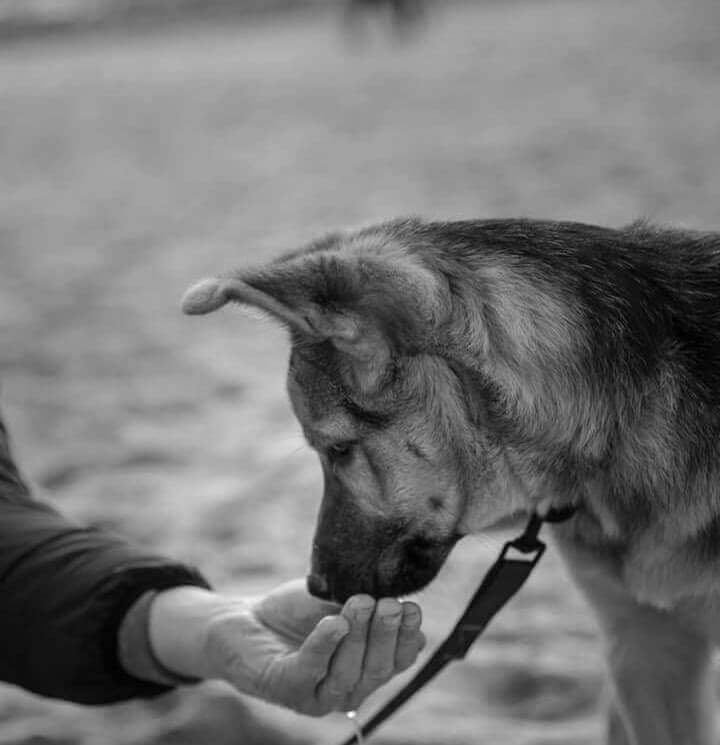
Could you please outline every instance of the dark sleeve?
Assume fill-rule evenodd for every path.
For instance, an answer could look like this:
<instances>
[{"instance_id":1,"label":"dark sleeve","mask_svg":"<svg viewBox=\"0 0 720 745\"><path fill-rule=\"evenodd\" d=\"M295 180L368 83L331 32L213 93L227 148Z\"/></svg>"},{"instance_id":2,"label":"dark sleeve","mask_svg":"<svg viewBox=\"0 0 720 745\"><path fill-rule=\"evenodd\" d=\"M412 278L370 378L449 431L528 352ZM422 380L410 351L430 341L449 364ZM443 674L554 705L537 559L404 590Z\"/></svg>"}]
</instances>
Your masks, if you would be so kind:
<instances>
[{"instance_id":1,"label":"dark sleeve","mask_svg":"<svg viewBox=\"0 0 720 745\"><path fill-rule=\"evenodd\" d=\"M74 524L46 504L34 500L12 461L4 427L0 420L0 640L0 679L40 694L86 704L104 704L136 697L148 697L167 691L168 687L140 680L126 673L117 658L118 629L128 609L146 592L184 585L209 586L195 569L136 547L119 536Z\"/></svg>"}]
</instances>

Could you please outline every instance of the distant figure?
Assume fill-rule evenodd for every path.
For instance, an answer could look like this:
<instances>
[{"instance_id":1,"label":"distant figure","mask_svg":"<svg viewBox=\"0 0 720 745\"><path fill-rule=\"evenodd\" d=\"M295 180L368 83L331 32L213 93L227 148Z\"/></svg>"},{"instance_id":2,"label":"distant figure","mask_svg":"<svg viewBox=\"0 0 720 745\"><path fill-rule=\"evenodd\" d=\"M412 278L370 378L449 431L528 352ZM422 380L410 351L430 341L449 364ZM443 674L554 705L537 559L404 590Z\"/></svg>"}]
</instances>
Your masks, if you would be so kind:
<instances>
[{"instance_id":1,"label":"distant figure","mask_svg":"<svg viewBox=\"0 0 720 745\"><path fill-rule=\"evenodd\" d=\"M403 35L419 26L425 16L426 8L426 0L348 0L345 12L345 26L355 39L364 30L367 20L372 17L387 18L396 34Z\"/></svg>"}]
</instances>

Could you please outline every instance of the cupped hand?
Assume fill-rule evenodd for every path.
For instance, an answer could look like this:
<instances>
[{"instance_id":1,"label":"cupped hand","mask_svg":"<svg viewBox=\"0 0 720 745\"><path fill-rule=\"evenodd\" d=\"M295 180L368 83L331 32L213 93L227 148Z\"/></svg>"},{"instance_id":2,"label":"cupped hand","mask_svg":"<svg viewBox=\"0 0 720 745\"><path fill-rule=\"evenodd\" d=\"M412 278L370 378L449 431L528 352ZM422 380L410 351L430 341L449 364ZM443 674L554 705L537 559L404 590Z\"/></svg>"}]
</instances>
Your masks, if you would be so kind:
<instances>
[{"instance_id":1,"label":"cupped hand","mask_svg":"<svg viewBox=\"0 0 720 745\"><path fill-rule=\"evenodd\" d=\"M228 611L216 618L208 638L210 654L222 669L222 676L241 690L306 714L317 716L336 710L353 710L377 688L413 664L426 641L421 629L421 610L415 603L386 598L376 600L367 595L352 596L343 607L314 598L307 591L304 580L295 580L281 586L262 598L252 602L241 612Z\"/></svg>"}]
</instances>

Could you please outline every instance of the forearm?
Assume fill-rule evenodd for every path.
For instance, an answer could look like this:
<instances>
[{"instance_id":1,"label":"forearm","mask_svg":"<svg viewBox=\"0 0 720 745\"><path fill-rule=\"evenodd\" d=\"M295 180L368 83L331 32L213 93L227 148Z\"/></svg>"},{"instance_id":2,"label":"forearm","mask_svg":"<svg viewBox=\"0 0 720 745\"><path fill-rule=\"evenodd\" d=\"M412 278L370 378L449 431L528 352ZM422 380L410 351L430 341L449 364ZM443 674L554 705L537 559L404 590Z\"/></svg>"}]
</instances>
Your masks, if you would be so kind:
<instances>
[{"instance_id":1,"label":"forearm","mask_svg":"<svg viewBox=\"0 0 720 745\"><path fill-rule=\"evenodd\" d=\"M152 600L147 617L147 634L149 651L156 665L155 670L138 676L161 683L184 683L208 679L222 679L230 681L241 692L258 696L258 681L264 671L253 662L259 657L256 637L258 622L251 612L250 604L242 599L220 595L201 588L189 586L170 589L157 594ZM128 671L136 675L141 671L128 664Z\"/></svg>"},{"instance_id":2,"label":"forearm","mask_svg":"<svg viewBox=\"0 0 720 745\"><path fill-rule=\"evenodd\" d=\"M128 608L147 590L206 583L190 568L163 557L147 554L118 537L76 526L42 505L1 503L0 507L0 590L3 600L3 612L0 616L0 633L5 641L5 650L0 657L0 679L16 684L40 694L83 703L98 704L160 693L164 689L131 677L118 663L116 645L117 629Z\"/></svg>"},{"instance_id":3,"label":"forearm","mask_svg":"<svg viewBox=\"0 0 720 745\"><path fill-rule=\"evenodd\" d=\"M145 593L183 585L208 585L193 568L146 551L115 535L76 524L59 513L49 505L33 499L11 456L5 429L0 418L0 593L2 600L0 635L4 641L0 664L0 680L19 685L40 694L88 704L103 704L135 697L151 696L167 690L167 686L133 676L119 663L117 645L118 629L129 608Z\"/></svg>"},{"instance_id":4,"label":"forearm","mask_svg":"<svg viewBox=\"0 0 720 745\"><path fill-rule=\"evenodd\" d=\"M158 594L153 600L148 615L148 636L151 649L157 661L166 669L177 675L188 678L208 679L221 676L222 672L209 656L209 634L215 621L224 614L247 612L247 604L201 588L189 586L170 589Z\"/></svg>"}]
</instances>

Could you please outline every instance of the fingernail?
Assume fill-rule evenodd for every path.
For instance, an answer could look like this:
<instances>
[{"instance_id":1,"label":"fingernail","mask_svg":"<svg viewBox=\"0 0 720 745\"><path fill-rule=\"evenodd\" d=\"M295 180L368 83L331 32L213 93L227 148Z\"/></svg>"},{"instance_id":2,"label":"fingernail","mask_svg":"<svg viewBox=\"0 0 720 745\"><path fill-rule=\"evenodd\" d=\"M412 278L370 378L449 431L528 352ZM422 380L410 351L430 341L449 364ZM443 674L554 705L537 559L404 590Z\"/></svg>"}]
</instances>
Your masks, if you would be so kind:
<instances>
[{"instance_id":1,"label":"fingernail","mask_svg":"<svg viewBox=\"0 0 720 745\"><path fill-rule=\"evenodd\" d=\"M368 619L371 615L374 609L374 603L366 601L365 603L361 602L356 605L354 609L354 616L356 620L360 621L364 621Z\"/></svg>"},{"instance_id":2,"label":"fingernail","mask_svg":"<svg viewBox=\"0 0 720 745\"><path fill-rule=\"evenodd\" d=\"M400 614L389 614L391 615L382 616L381 620L384 626L391 628L397 626L400 620Z\"/></svg>"}]
</instances>

